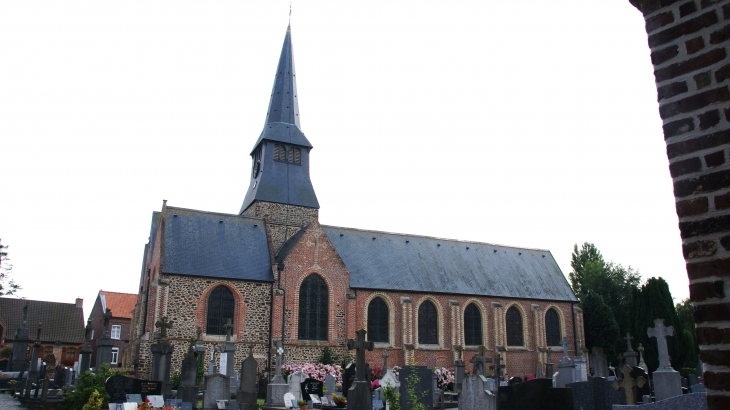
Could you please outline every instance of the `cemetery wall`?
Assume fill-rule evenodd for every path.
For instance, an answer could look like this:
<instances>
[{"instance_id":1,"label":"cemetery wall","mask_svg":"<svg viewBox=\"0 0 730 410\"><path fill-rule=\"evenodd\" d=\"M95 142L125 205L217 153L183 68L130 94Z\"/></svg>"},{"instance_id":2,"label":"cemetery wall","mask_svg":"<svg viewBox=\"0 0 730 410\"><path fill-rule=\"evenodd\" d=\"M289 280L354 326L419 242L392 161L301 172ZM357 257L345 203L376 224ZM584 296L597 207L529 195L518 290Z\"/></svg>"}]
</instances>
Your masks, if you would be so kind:
<instances>
[{"instance_id":1,"label":"cemetery wall","mask_svg":"<svg viewBox=\"0 0 730 410\"><path fill-rule=\"evenodd\" d=\"M728 159L730 144L730 41L730 0L629 0L643 13L654 70L660 116L662 120L670 173L673 179L676 206L690 286L690 297L693 303L697 337L704 366L704 380L708 393L708 405L710 409L730 408L730 330L730 296L727 290L730 286L730 163Z\"/></svg>"}]
</instances>

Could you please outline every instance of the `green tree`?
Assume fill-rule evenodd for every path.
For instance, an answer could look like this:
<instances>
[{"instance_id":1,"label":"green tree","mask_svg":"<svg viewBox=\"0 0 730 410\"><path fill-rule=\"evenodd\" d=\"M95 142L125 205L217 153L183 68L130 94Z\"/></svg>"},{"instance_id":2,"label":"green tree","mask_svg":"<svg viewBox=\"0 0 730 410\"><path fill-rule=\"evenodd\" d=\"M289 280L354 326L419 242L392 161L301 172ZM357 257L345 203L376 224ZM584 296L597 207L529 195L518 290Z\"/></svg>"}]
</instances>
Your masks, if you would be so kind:
<instances>
[{"instance_id":1,"label":"green tree","mask_svg":"<svg viewBox=\"0 0 730 410\"><path fill-rule=\"evenodd\" d=\"M101 408L107 408L109 396L105 389L104 384L107 378L113 375L120 374L124 375L124 370L120 369L111 370L108 364L103 364L96 373L88 371L80 376L77 385L73 391L65 395L59 406L59 410L75 410L82 409L88 403L96 404L100 398L101 401ZM90 401L93 395L98 397Z\"/></svg>"},{"instance_id":2,"label":"green tree","mask_svg":"<svg viewBox=\"0 0 730 410\"><path fill-rule=\"evenodd\" d=\"M678 318L685 334L685 338L690 342L690 349L693 362L696 362L699 352L699 348L696 340L695 325L693 318L693 307L689 298L686 298L675 306ZM697 363L692 363L686 362L687 367L695 367Z\"/></svg>"},{"instance_id":3,"label":"green tree","mask_svg":"<svg viewBox=\"0 0 730 410\"><path fill-rule=\"evenodd\" d=\"M607 357L612 358L616 357L616 341L620 339L619 327L610 308L606 304L601 295L593 292L588 292L581 302L584 318L584 328L586 340L586 346L590 348L597 347L602 347Z\"/></svg>"},{"instance_id":4,"label":"green tree","mask_svg":"<svg viewBox=\"0 0 730 410\"><path fill-rule=\"evenodd\" d=\"M22 288L9 277L12 270L12 264L9 263L8 252L7 253L8 245L2 245L0 238L0 296L8 295L12 295Z\"/></svg>"}]
</instances>

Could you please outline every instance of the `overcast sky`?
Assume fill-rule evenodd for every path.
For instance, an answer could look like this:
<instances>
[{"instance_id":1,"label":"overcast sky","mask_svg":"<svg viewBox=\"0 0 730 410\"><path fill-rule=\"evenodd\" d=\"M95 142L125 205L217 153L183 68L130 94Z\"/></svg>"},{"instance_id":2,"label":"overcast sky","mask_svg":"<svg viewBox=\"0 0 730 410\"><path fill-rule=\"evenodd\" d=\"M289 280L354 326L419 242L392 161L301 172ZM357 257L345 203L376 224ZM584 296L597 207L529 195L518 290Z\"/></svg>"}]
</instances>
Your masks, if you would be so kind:
<instances>
[{"instance_id":1,"label":"overcast sky","mask_svg":"<svg viewBox=\"0 0 730 410\"><path fill-rule=\"evenodd\" d=\"M545 0L501 1L294 1L291 20L302 128L312 144L311 176L320 204L320 220L323 224L458 239L550 250L567 277L574 243L593 242L607 259L638 269L643 278L665 277L677 302L689 295L643 17L628 1ZM172 206L237 214L249 184L250 152L263 126L278 58L288 22L289 0L257 1L138 1L108 2L8 1L0 3L0 164L1 168L0 237L9 248L14 278L24 287L21 297L72 303L76 297L84 297L87 316L99 289L136 293L152 212L160 210L164 198Z\"/></svg>"}]
</instances>

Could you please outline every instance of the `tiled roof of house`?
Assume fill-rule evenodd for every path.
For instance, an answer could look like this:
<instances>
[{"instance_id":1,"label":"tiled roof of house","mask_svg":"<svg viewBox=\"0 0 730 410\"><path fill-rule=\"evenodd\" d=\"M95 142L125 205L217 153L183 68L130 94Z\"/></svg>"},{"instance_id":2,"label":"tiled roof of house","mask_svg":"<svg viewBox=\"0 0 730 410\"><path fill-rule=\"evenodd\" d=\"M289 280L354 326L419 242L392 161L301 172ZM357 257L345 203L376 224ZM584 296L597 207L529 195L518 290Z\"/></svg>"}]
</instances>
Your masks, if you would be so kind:
<instances>
[{"instance_id":1,"label":"tiled roof of house","mask_svg":"<svg viewBox=\"0 0 730 410\"><path fill-rule=\"evenodd\" d=\"M16 330L22 326L23 316L23 307L28 304L28 325L30 339L35 340L37 333L37 328L39 321L41 325L41 342L83 343L85 334L83 309L72 303L65 303L7 298L0 298L0 316L7 326L6 339L11 341L15 336Z\"/></svg>"},{"instance_id":2,"label":"tiled roof of house","mask_svg":"<svg viewBox=\"0 0 730 410\"><path fill-rule=\"evenodd\" d=\"M130 318L131 320L133 310L137 301L137 294L131 294L106 291L102 290L98 293L102 303L102 310L106 311L107 308L111 309L112 315L113 317L122 318Z\"/></svg>"},{"instance_id":3,"label":"tiled roof of house","mask_svg":"<svg viewBox=\"0 0 730 410\"><path fill-rule=\"evenodd\" d=\"M549 251L411 235L379 232L337 227L323 226L325 232L350 273L350 284L351 288L489 296L577 302L576 298L565 277Z\"/></svg>"}]
</instances>

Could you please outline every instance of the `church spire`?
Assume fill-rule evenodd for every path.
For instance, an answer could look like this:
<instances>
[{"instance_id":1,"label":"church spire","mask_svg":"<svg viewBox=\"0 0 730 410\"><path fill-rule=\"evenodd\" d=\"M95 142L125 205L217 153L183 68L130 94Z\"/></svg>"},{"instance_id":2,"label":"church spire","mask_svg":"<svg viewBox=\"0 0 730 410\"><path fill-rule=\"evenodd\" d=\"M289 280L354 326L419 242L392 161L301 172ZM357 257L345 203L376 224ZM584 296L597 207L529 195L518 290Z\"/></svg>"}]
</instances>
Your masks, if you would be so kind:
<instances>
[{"instance_id":1,"label":"church spire","mask_svg":"<svg viewBox=\"0 0 730 410\"><path fill-rule=\"evenodd\" d=\"M269 202L318 209L319 205L309 175L309 153L312 146L300 128L298 101L290 25L286 32L274 81L264 128L255 144L251 153L252 161L251 180L240 213L244 213L254 202Z\"/></svg>"}]
</instances>

